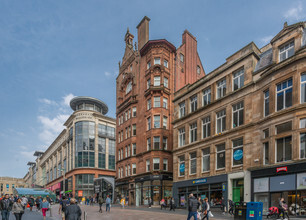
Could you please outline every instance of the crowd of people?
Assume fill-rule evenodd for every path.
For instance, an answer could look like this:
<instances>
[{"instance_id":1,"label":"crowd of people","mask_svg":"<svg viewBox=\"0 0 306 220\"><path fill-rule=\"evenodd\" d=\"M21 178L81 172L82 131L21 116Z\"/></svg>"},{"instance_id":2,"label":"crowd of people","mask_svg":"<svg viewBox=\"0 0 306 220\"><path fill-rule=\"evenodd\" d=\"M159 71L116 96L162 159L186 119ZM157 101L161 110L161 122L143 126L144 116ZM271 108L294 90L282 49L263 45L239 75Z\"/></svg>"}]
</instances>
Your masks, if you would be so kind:
<instances>
[{"instance_id":1,"label":"crowd of people","mask_svg":"<svg viewBox=\"0 0 306 220\"><path fill-rule=\"evenodd\" d=\"M20 197L17 195L12 195L4 194L0 199L0 209L2 217L2 220L9 220L10 214L12 212L17 220L21 220L26 208L31 212L33 211L33 207L36 207L36 211L41 212L44 220L46 219L46 212L50 209L52 200L49 196L43 197L39 196L35 198L32 196L25 197L25 196ZM76 199L68 197L63 196L59 203L59 213L63 220L80 220L81 218L82 212L80 208L77 204Z\"/></svg>"}]
</instances>

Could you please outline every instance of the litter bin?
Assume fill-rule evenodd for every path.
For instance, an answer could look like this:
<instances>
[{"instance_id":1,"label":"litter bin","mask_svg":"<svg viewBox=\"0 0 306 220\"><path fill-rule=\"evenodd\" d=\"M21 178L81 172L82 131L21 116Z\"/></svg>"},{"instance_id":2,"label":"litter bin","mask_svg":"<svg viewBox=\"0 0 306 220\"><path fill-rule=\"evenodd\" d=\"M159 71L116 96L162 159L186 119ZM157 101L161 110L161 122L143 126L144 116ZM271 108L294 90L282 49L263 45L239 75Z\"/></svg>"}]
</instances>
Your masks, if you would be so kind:
<instances>
[{"instance_id":1,"label":"litter bin","mask_svg":"<svg viewBox=\"0 0 306 220\"><path fill-rule=\"evenodd\" d=\"M247 205L247 215L246 220L262 220L263 207L263 203L261 202L248 202Z\"/></svg>"},{"instance_id":2,"label":"litter bin","mask_svg":"<svg viewBox=\"0 0 306 220\"><path fill-rule=\"evenodd\" d=\"M234 219L237 220L235 219L240 220L246 220L246 218L247 204L244 202L238 202L240 203L235 203L235 206Z\"/></svg>"}]
</instances>

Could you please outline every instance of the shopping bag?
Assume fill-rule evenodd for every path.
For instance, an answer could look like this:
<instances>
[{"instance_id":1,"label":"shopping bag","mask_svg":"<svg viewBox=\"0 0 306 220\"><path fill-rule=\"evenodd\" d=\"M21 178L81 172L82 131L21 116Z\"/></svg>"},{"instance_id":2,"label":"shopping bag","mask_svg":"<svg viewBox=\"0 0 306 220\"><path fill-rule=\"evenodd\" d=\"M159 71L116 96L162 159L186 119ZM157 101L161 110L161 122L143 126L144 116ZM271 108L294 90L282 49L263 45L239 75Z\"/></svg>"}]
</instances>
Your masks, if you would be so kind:
<instances>
[{"instance_id":1,"label":"shopping bag","mask_svg":"<svg viewBox=\"0 0 306 220\"><path fill-rule=\"evenodd\" d=\"M30 208L29 202L27 205L27 208Z\"/></svg>"},{"instance_id":2,"label":"shopping bag","mask_svg":"<svg viewBox=\"0 0 306 220\"><path fill-rule=\"evenodd\" d=\"M197 212L197 219L201 219L201 213L199 212Z\"/></svg>"},{"instance_id":3,"label":"shopping bag","mask_svg":"<svg viewBox=\"0 0 306 220\"><path fill-rule=\"evenodd\" d=\"M210 217L214 217L214 216L210 210L208 214L209 216Z\"/></svg>"}]
</instances>

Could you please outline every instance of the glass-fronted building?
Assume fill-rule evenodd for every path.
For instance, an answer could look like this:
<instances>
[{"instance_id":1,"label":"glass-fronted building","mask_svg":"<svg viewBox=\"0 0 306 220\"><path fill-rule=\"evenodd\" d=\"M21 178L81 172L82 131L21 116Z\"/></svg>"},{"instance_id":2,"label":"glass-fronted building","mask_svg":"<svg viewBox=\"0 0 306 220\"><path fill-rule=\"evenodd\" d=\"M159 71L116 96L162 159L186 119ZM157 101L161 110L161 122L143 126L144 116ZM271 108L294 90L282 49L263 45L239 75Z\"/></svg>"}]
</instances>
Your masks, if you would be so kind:
<instances>
[{"instance_id":1,"label":"glass-fronted building","mask_svg":"<svg viewBox=\"0 0 306 220\"><path fill-rule=\"evenodd\" d=\"M97 197L94 188L94 179L100 177L115 178L115 149L116 145L115 136L115 130L116 124L115 119L105 116L108 111L107 105L101 101L97 99L89 97L76 97L71 100L70 105L74 112L64 124L66 128L60 134L40 158L39 165L42 171L42 176L45 176L46 187L60 196L64 194L70 194L78 198L87 197Z\"/></svg>"}]
</instances>

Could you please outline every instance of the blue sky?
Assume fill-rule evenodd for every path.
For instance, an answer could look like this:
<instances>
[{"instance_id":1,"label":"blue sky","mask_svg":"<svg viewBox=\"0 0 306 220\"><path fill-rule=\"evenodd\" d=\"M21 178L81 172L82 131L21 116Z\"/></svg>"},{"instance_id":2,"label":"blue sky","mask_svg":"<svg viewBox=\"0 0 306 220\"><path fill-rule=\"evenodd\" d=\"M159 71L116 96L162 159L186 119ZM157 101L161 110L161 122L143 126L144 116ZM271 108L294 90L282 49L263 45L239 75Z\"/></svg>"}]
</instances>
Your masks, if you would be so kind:
<instances>
[{"instance_id":1,"label":"blue sky","mask_svg":"<svg viewBox=\"0 0 306 220\"><path fill-rule=\"evenodd\" d=\"M171 1L163 0L147 1L143 0L117 1L95 0L67 0L63 1L47 0L42 1L38 0L17 1L13 0L0 0L0 99L1 103L0 114L0 156L0 176L23 177L27 171L27 161L34 161L33 152L37 150L45 150L63 129L63 123L72 112L69 106L70 99L75 96L91 96L102 100L108 104L109 108L108 116L115 117L115 80L118 73L118 62L123 56L125 44L123 40L128 26L131 33L137 38L136 27L145 14L150 18L150 39L160 39L165 38L176 46L180 46L182 33L186 28L197 38L199 54L207 74L224 63L226 58L253 40L261 48L275 35L281 30L285 21L289 24L305 20L306 10L306 2L301 0L254 1L236 0L231 1L225 0L212 1L202 0L185 1L181 0Z\"/></svg>"}]
</instances>

